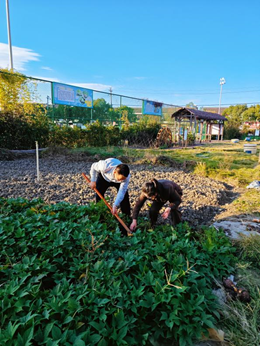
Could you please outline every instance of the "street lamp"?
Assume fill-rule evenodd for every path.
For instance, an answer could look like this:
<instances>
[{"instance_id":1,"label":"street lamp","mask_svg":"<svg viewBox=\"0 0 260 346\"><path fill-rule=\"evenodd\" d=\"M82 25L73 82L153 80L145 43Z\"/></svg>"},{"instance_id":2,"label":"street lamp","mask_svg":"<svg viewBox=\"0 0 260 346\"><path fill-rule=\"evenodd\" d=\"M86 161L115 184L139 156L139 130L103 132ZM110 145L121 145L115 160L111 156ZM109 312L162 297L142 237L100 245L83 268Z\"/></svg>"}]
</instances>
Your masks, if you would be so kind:
<instances>
[{"instance_id":1,"label":"street lamp","mask_svg":"<svg viewBox=\"0 0 260 346\"><path fill-rule=\"evenodd\" d=\"M225 78L220 78L220 95L219 104L219 108L218 112L220 115L221 102L222 90L222 86L226 83Z\"/></svg>"},{"instance_id":2,"label":"street lamp","mask_svg":"<svg viewBox=\"0 0 260 346\"><path fill-rule=\"evenodd\" d=\"M12 47L11 39L10 22L9 9L9 5L8 0L6 0L6 11L7 23L8 37L9 49L9 53L10 67L12 71L13 69L13 64Z\"/></svg>"}]
</instances>

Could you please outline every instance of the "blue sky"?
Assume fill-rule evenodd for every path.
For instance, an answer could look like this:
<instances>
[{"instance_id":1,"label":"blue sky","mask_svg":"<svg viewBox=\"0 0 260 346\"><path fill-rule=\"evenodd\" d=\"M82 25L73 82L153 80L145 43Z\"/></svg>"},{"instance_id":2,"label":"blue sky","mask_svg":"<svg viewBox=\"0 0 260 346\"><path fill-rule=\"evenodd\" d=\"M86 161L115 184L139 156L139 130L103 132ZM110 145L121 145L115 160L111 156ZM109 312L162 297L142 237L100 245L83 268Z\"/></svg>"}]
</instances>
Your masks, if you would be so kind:
<instances>
[{"instance_id":1,"label":"blue sky","mask_svg":"<svg viewBox=\"0 0 260 346\"><path fill-rule=\"evenodd\" d=\"M260 0L188 0L184 1L168 0L126 0L64 1L56 0L9 0L11 31L15 69L27 75L91 88L107 92L111 86L114 93L149 99L177 105L184 105L190 102L200 105L218 105L220 92L219 78L224 77L226 81L222 94L222 104L253 103L260 101ZM5 0L0 0L0 67L9 67L7 30Z\"/></svg>"}]
</instances>

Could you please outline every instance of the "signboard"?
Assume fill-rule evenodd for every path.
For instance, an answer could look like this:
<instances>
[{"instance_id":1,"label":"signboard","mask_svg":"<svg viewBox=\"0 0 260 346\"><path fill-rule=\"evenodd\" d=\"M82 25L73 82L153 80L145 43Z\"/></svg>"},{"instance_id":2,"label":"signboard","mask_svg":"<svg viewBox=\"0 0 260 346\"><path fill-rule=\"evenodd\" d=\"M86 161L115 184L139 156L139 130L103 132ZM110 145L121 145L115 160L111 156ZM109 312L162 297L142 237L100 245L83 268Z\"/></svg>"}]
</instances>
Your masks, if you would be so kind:
<instances>
[{"instance_id":1,"label":"signboard","mask_svg":"<svg viewBox=\"0 0 260 346\"><path fill-rule=\"evenodd\" d=\"M162 103L151 101L144 100L143 102L142 109L142 113L145 115L153 115L162 116Z\"/></svg>"},{"instance_id":2,"label":"signboard","mask_svg":"<svg viewBox=\"0 0 260 346\"><path fill-rule=\"evenodd\" d=\"M91 90L74 86L67 85L58 83L52 83L52 99L54 104L59 104L73 106L91 108L93 108L93 90Z\"/></svg>"},{"instance_id":3,"label":"signboard","mask_svg":"<svg viewBox=\"0 0 260 346\"><path fill-rule=\"evenodd\" d=\"M211 134L214 135L219 135L220 131L220 127L219 124L216 124L212 125L212 127Z\"/></svg>"},{"instance_id":4,"label":"signboard","mask_svg":"<svg viewBox=\"0 0 260 346\"><path fill-rule=\"evenodd\" d=\"M184 141L187 141L187 136L188 132L186 128L184 131Z\"/></svg>"}]
</instances>

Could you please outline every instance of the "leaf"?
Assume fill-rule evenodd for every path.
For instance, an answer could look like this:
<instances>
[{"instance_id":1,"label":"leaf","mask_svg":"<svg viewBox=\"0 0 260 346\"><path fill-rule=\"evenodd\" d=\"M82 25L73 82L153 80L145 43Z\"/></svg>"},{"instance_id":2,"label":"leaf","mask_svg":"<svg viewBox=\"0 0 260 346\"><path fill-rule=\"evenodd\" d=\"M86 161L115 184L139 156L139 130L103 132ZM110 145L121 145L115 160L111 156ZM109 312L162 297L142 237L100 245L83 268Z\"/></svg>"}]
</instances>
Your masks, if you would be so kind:
<instances>
[{"instance_id":1,"label":"leaf","mask_svg":"<svg viewBox=\"0 0 260 346\"><path fill-rule=\"evenodd\" d=\"M104 338L103 338L99 341L98 346L107 346L108 344L105 340Z\"/></svg>"},{"instance_id":2,"label":"leaf","mask_svg":"<svg viewBox=\"0 0 260 346\"><path fill-rule=\"evenodd\" d=\"M44 340L46 343L49 334L52 329L55 322L54 322L47 324L44 330Z\"/></svg>"},{"instance_id":3,"label":"leaf","mask_svg":"<svg viewBox=\"0 0 260 346\"><path fill-rule=\"evenodd\" d=\"M15 334L16 331L20 324L21 323L14 324L16 323L12 324L11 322L11 320L8 324L7 328L7 332L10 339L12 339L14 334Z\"/></svg>"},{"instance_id":4,"label":"leaf","mask_svg":"<svg viewBox=\"0 0 260 346\"><path fill-rule=\"evenodd\" d=\"M128 326L124 326L126 327L121 328L118 333L118 336L117 341L122 341L126 335L128 330Z\"/></svg>"},{"instance_id":5,"label":"leaf","mask_svg":"<svg viewBox=\"0 0 260 346\"><path fill-rule=\"evenodd\" d=\"M20 317L20 322L21 324L25 324L30 320L34 318L36 316L38 316L38 314L35 314L31 315L31 310L27 315L21 318Z\"/></svg>"},{"instance_id":6,"label":"leaf","mask_svg":"<svg viewBox=\"0 0 260 346\"><path fill-rule=\"evenodd\" d=\"M210 328L215 329L215 327L211 320L207 320L209 319L202 321Z\"/></svg>"},{"instance_id":7,"label":"leaf","mask_svg":"<svg viewBox=\"0 0 260 346\"><path fill-rule=\"evenodd\" d=\"M85 342L82 340L78 338L74 341L73 346L86 346Z\"/></svg>"},{"instance_id":8,"label":"leaf","mask_svg":"<svg viewBox=\"0 0 260 346\"><path fill-rule=\"evenodd\" d=\"M77 310L80 306L79 304L75 299L71 298L68 300L68 308L72 311L73 311Z\"/></svg>"},{"instance_id":9,"label":"leaf","mask_svg":"<svg viewBox=\"0 0 260 346\"><path fill-rule=\"evenodd\" d=\"M114 314L115 318L116 326L119 330L121 328L128 323L126 322L128 321L125 321L123 310L118 311L120 312Z\"/></svg>"},{"instance_id":10,"label":"leaf","mask_svg":"<svg viewBox=\"0 0 260 346\"><path fill-rule=\"evenodd\" d=\"M72 320L73 322L73 318L72 317L68 315L68 317L67 315L63 322L63 324L66 324L71 322Z\"/></svg>"},{"instance_id":11,"label":"leaf","mask_svg":"<svg viewBox=\"0 0 260 346\"><path fill-rule=\"evenodd\" d=\"M98 334L92 334L89 339L91 343L92 342L94 344L98 343L100 340L102 336Z\"/></svg>"},{"instance_id":12,"label":"leaf","mask_svg":"<svg viewBox=\"0 0 260 346\"><path fill-rule=\"evenodd\" d=\"M89 325L90 325L96 329L98 331L100 331L104 326L103 322L102 325L94 321L90 322L89 321Z\"/></svg>"},{"instance_id":13,"label":"leaf","mask_svg":"<svg viewBox=\"0 0 260 346\"><path fill-rule=\"evenodd\" d=\"M24 346L28 346L32 343L29 341L33 338L34 332L34 326L32 326L32 327L26 330L23 335L23 340L25 341Z\"/></svg>"},{"instance_id":14,"label":"leaf","mask_svg":"<svg viewBox=\"0 0 260 346\"><path fill-rule=\"evenodd\" d=\"M46 345L47 346L59 346L60 339L54 341L49 339Z\"/></svg>"},{"instance_id":15,"label":"leaf","mask_svg":"<svg viewBox=\"0 0 260 346\"><path fill-rule=\"evenodd\" d=\"M54 325L52 329L52 337L55 341L56 340L60 339L62 334L60 328L55 325Z\"/></svg>"}]
</instances>

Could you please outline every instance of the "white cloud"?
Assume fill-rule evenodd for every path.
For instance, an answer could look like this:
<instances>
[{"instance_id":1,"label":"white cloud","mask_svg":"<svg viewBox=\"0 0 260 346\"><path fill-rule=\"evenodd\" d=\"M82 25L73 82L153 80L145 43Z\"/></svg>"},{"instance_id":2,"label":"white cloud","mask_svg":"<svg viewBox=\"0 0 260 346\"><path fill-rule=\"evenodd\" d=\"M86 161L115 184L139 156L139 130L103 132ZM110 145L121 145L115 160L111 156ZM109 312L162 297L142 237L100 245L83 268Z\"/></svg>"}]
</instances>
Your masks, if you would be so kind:
<instances>
[{"instance_id":1,"label":"white cloud","mask_svg":"<svg viewBox=\"0 0 260 346\"><path fill-rule=\"evenodd\" d=\"M18 71L24 71L26 70L25 66L27 62L34 61L39 61L40 54L36 53L30 49L17 47L12 45L13 61L14 69ZM10 68L9 57L9 49L8 44L2 43L0 43L0 67L3 68Z\"/></svg>"},{"instance_id":2,"label":"white cloud","mask_svg":"<svg viewBox=\"0 0 260 346\"><path fill-rule=\"evenodd\" d=\"M49 71L53 71L53 69L49 67L45 66L42 66L41 69Z\"/></svg>"},{"instance_id":3,"label":"white cloud","mask_svg":"<svg viewBox=\"0 0 260 346\"><path fill-rule=\"evenodd\" d=\"M62 83L59 79L51 77L45 77L38 75L34 75L33 77L37 79L43 80L47 82L55 82Z\"/></svg>"}]
</instances>

